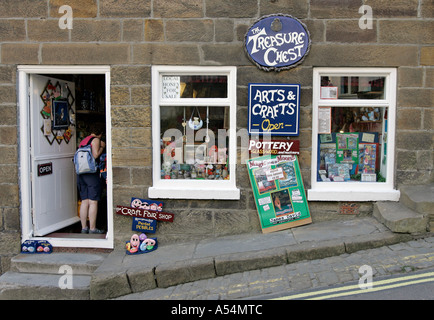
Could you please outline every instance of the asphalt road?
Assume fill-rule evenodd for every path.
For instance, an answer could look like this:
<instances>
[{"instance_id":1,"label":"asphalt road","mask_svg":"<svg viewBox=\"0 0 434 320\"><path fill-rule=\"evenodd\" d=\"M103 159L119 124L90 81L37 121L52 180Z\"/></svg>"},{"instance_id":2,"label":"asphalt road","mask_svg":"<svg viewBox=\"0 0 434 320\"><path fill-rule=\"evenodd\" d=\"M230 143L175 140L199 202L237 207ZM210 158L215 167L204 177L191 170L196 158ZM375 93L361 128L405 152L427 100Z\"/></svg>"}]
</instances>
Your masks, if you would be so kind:
<instances>
[{"instance_id":1,"label":"asphalt road","mask_svg":"<svg viewBox=\"0 0 434 320\"><path fill-rule=\"evenodd\" d=\"M330 286L287 295L283 293L269 298L273 300L434 300L434 269L415 272L409 272L404 274L372 279L371 283L364 280L359 284L359 282L351 282L341 285Z\"/></svg>"}]
</instances>

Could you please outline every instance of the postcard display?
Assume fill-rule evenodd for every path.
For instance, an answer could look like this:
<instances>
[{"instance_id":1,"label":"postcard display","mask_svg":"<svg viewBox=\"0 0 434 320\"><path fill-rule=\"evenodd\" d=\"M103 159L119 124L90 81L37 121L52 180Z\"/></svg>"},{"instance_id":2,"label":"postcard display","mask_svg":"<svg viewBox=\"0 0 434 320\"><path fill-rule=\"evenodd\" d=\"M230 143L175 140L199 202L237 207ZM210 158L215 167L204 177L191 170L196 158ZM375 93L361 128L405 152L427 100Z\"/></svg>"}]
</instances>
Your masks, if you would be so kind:
<instances>
[{"instance_id":1,"label":"postcard display","mask_svg":"<svg viewBox=\"0 0 434 320\"><path fill-rule=\"evenodd\" d=\"M255 201L263 233L267 233L311 223L312 222L309 211L297 157L296 155L270 155L251 159L247 161L247 167L255 199Z\"/></svg>"}]
</instances>

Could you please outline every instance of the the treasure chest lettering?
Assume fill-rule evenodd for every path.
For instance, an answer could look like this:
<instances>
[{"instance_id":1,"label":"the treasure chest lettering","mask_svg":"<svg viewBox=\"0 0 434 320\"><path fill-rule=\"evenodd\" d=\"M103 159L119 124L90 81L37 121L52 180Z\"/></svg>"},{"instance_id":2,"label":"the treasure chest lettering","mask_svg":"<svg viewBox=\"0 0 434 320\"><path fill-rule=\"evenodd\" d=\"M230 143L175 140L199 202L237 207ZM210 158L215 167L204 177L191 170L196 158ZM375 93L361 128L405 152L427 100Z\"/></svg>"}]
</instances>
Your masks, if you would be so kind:
<instances>
[{"instance_id":1,"label":"the treasure chest lettering","mask_svg":"<svg viewBox=\"0 0 434 320\"><path fill-rule=\"evenodd\" d=\"M267 71L273 70L277 71L285 69L291 68L300 63L309 52L311 42L309 33L305 25L297 19L291 16L278 14L263 17L250 27L245 37L245 49L249 57L258 67Z\"/></svg>"}]
</instances>

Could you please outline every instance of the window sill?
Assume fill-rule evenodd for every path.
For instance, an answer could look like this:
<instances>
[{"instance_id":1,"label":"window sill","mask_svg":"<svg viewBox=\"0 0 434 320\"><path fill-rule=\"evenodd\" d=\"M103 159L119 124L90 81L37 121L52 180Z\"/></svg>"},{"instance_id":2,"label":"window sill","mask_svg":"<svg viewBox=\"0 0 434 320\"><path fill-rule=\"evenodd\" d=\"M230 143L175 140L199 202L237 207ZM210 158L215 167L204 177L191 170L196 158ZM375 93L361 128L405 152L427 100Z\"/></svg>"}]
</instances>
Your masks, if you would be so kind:
<instances>
[{"instance_id":1,"label":"window sill","mask_svg":"<svg viewBox=\"0 0 434 320\"><path fill-rule=\"evenodd\" d=\"M388 190L354 191L350 191L339 189L334 190L330 188L326 190L320 189L308 189L308 201L399 201L400 195L400 191L392 189Z\"/></svg>"},{"instance_id":2,"label":"window sill","mask_svg":"<svg viewBox=\"0 0 434 320\"><path fill-rule=\"evenodd\" d=\"M186 187L182 188L164 187L150 187L148 190L148 194L149 198L154 199L195 199L199 200L204 199L229 200L240 200L240 189L232 187L233 188L190 188Z\"/></svg>"}]
</instances>

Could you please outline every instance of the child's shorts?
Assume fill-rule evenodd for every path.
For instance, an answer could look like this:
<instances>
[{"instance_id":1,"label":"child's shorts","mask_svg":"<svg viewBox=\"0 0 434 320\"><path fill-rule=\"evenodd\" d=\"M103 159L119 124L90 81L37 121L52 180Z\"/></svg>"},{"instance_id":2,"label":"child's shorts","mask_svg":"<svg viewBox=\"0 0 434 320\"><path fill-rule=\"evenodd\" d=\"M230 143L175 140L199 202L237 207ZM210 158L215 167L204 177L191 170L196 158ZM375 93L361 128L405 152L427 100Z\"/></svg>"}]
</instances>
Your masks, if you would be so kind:
<instances>
[{"instance_id":1,"label":"child's shorts","mask_svg":"<svg viewBox=\"0 0 434 320\"><path fill-rule=\"evenodd\" d=\"M88 199L92 200L99 201L101 197L101 181L99 173L90 173L88 174L82 174L77 176L77 183L80 196L81 200L85 200Z\"/></svg>"}]
</instances>

